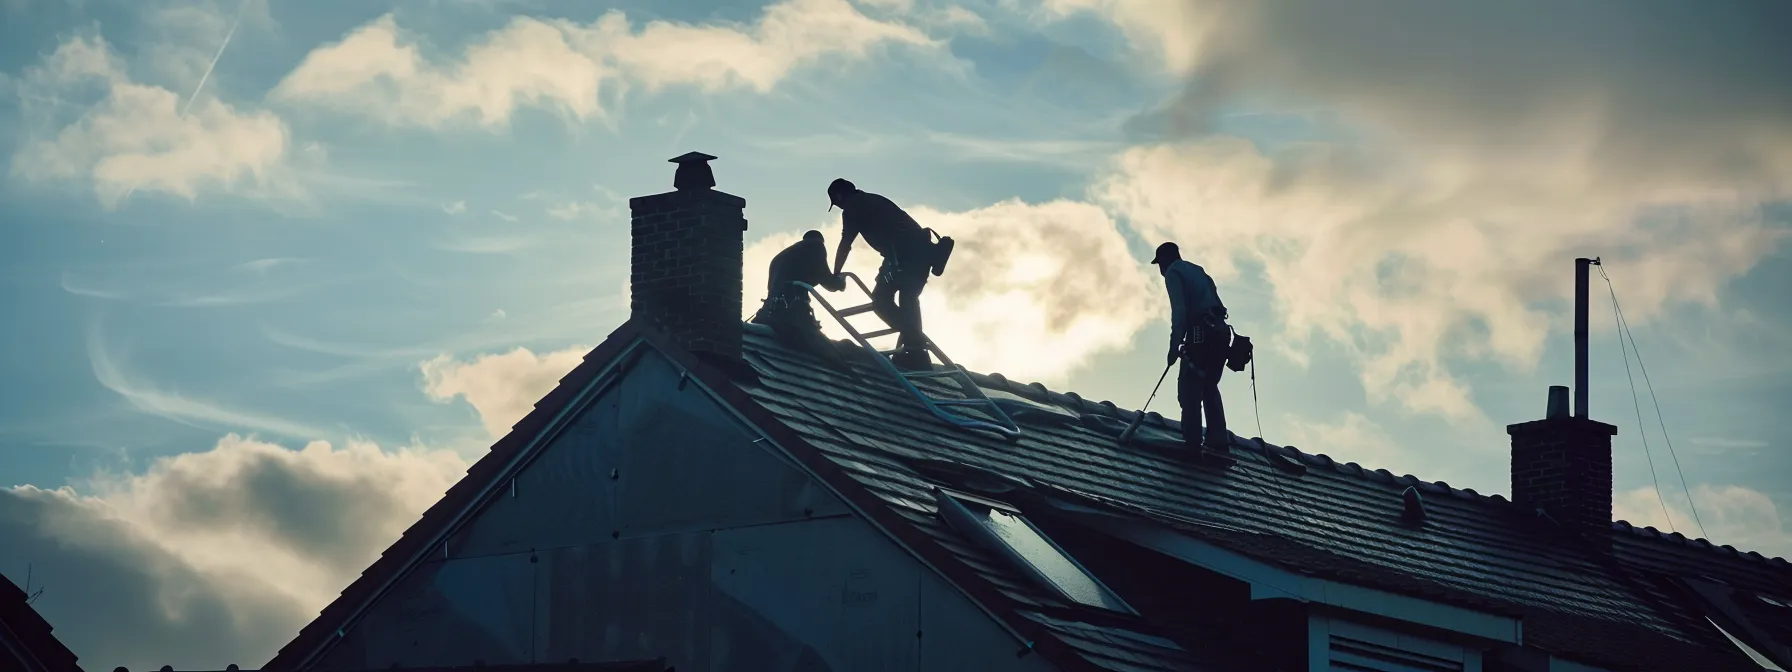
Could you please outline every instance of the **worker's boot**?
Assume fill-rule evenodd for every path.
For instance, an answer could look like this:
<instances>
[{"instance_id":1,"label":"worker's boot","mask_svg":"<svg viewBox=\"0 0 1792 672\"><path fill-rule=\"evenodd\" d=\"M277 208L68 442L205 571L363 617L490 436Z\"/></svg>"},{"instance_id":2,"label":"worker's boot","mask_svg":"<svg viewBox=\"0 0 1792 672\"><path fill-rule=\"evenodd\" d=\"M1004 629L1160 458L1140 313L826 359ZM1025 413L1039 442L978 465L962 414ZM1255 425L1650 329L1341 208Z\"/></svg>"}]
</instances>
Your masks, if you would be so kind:
<instances>
[{"instance_id":1,"label":"worker's boot","mask_svg":"<svg viewBox=\"0 0 1792 672\"><path fill-rule=\"evenodd\" d=\"M930 355L924 348L909 346L891 355L891 361L899 370L908 371L921 371L930 370L932 366Z\"/></svg>"}]
</instances>

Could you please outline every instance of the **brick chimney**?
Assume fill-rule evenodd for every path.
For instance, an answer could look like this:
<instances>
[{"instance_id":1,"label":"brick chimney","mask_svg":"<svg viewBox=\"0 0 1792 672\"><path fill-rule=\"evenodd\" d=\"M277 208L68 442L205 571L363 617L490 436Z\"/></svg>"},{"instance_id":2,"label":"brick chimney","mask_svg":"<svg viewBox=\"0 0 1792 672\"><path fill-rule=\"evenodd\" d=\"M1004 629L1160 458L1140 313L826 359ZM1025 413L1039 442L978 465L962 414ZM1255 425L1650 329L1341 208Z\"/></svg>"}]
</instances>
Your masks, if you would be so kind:
<instances>
[{"instance_id":1,"label":"brick chimney","mask_svg":"<svg viewBox=\"0 0 1792 672\"><path fill-rule=\"evenodd\" d=\"M1571 417L1568 412L1567 387L1552 386L1545 419L1507 426L1511 442L1511 490L1514 503L1527 510L1538 510L1570 532L1581 536L1600 548L1610 548L1613 498L1612 441L1618 427L1588 419L1587 331L1588 269L1598 259L1576 259L1575 396L1576 406Z\"/></svg>"},{"instance_id":2,"label":"brick chimney","mask_svg":"<svg viewBox=\"0 0 1792 672\"><path fill-rule=\"evenodd\" d=\"M677 165L673 191L631 199L631 319L660 329L676 344L701 357L733 367L741 362L743 236L747 226L744 198L714 190L715 181L708 162L717 158L695 151L670 160Z\"/></svg>"}]
</instances>

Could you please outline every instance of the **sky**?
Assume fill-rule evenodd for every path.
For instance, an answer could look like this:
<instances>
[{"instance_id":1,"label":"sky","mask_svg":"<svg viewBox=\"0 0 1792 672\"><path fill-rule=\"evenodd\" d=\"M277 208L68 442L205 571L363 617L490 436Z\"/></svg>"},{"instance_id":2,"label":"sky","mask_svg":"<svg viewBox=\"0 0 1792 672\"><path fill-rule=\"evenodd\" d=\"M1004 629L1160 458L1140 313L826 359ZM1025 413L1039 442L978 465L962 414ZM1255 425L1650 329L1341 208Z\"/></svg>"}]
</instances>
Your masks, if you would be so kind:
<instances>
[{"instance_id":1,"label":"sky","mask_svg":"<svg viewBox=\"0 0 1792 672\"><path fill-rule=\"evenodd\" d=\"M1614 444L1616 517L1773 555L1792 556L1792 355L1792 78L1792 45L1772 33L1792 12L1773 0L1477 3L1153 0L623 0L613 3L536 0L0 0L0 304L8 318L0 348L0 574L43 593L34 604L89 669L260 665L410 524L587 351L627 318L627 198L669 190L674 155L709 152L720 189L747 199L747 313L771 255L812 227L836 241L839 213L826 211L825 184L846 176L959 242L951 266L923 295L930 335L964 366L1138 408L1161 371L1168 329L1163 282L1145 262L1168 239L1215 277L1236 329L1257 343L1256 377L1232 375L1222 385L1234 432L1490 494L1508 492L1508 424L1542 418L1549 386L1572 383L1573 258L1599 256L1591 294L1591 417L1620 426ZM1614 295L1635 340L1619 340ZM862 244L848 267L875 267ZM1150 410L1175 412L1168 389Z\"/></svg>"}]
</instances>

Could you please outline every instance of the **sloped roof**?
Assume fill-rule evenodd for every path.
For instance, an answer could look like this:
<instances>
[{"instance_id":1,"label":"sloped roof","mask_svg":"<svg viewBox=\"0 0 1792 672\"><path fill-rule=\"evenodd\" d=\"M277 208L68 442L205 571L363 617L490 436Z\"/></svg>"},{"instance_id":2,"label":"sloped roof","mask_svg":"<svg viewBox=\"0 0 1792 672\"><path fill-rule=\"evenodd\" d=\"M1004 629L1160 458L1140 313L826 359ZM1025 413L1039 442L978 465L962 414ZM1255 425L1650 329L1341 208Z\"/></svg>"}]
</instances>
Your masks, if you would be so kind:
<instances>
[{"instance_id":1,"label":"sloped roof","mask_svg":"<svg viewBox=\"0 0 1792 672\"><path fill-rule=\"evenodd\" d=\"M757 379L734 378L630 322L610 335L398 541L268 665L267 670L292 669L466 510L576 393L636 339L644 339L679 364L883 528L1064 669L1155 670L1225 669L1207 655L1067 603L948 527L937 514L931 489L946 484L924 475L928 462L948 461L1015 478L1039 489L1076 496L1161 522L1198 521L1224 526L1202 529L1207 541L1254 558L1396 593L1524 617L1526 643L1572 658L1645 668L1704 666L1736 654L1663 579L1667 573L1697 572L1758 590L1792 594L1792 564L1615 522L1614 553L1602 556L1496 495L1489 496L1248 439L1234 439L1235 466L1224 470L1201 467L1168 451L1117 446L1116 437L1133 412L989 375L972 374L982 388L1066 411L1076 422L1055 416L1023 422L1023 435L1012 443L996 435L955 429L938 420L868 360L858 361L859 381L777 344L766 329L747 324L743 352ZM1427 519L1420 527L1401 523L1402 492L1410 486L1424 495ZM1171 443L1179 426L1152 413L1140 435L1146 442ZM925 382L938 397L957 392Z\"/></svg>"},{"instance_id":2,"label":"sloped roof","mask_svg":"<svg viewBox=\"0 0 1792 672\"><path fill-rule=\"evenodd\" d=\"M43 670L51 672L80 672L76 656L52 634L53 627L32 608L25 591L0 574L0 664L4 669L13 669L13 665L22 665L25 671ZM20 654L28 655L35 660L13 663L8 659ZM12 649L19 646L17 654Z\"/></svg>"}]
</instances>

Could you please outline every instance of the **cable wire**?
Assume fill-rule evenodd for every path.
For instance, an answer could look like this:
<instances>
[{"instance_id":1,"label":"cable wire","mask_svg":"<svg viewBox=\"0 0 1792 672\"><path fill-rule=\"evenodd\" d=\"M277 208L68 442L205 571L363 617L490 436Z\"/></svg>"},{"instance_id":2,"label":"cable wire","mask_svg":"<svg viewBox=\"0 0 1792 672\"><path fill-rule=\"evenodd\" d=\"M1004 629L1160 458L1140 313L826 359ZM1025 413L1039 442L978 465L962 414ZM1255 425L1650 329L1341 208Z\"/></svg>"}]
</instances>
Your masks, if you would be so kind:
<instances>
[{"instance_id":1,"label":"cable wire","mask_svg":"<svg viewBox=\"0 0 1792 672\"><path fill-rule=\"evenodd\" d=\"M1652 400L1660 429L1686 496L1688 503L1701 537L1709 538L1698 512L1690 490L1672 444L1659 403L1636 342L1616 296L1613 284L1601 264L1600 269L1601 276L1607 283L1612 298L1615 318L1618 322L1621 351L1623 350L1623 342L1626 337L1630 340L1630 352L1634 353ZM1634 380L1631 381L1633 403L1638 407L1639 434L1643 434L1641 426L1640 407L1635 398ZM1658 481L1656 485L1658 499L1662 498ZM1628 358L1626 356L1626 371L1629 376ZM1652 478L1654 478L1652 459L1651 459ZM1645 450L1647 451L1646 434L1645 436ZM1662 503L1665 514L1665 502Z\"/></svg>"},{"instance_id":2,"label":"cable wire","mask_svg":"<svg viewBox=\"0 0 1792 672\"><path fill-rule=\"evenodd\" d=\"M1659 481L1648 443L1646 432L1642 428L1643 420L1631 370L1629 363L1630 359L1623 335L1623 323L1617 308L1617 301L1608 277L1601 266L1600 272L1608 283L1608 291L1612 293L1614 316L1614 324L1617 332L1621 355L1628 380L1639 427L1639 432L1650 471L1655 493L1667 522L1670 532L1678 532L1661 492Z\"/></svg>"}]
</instances>

